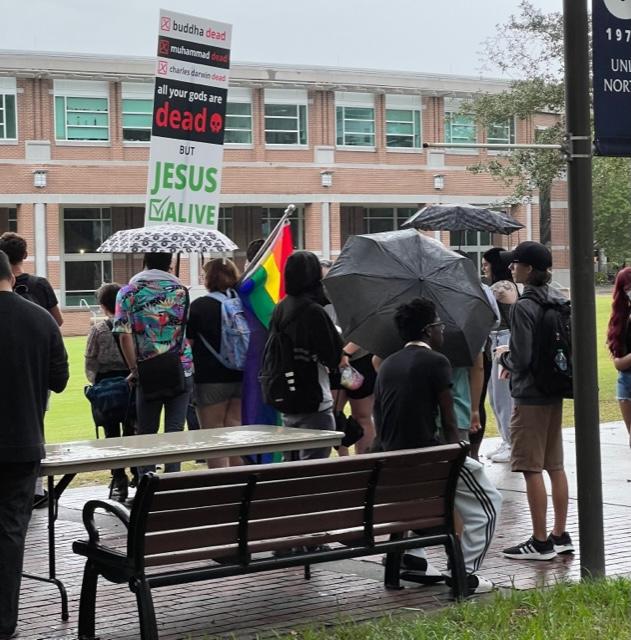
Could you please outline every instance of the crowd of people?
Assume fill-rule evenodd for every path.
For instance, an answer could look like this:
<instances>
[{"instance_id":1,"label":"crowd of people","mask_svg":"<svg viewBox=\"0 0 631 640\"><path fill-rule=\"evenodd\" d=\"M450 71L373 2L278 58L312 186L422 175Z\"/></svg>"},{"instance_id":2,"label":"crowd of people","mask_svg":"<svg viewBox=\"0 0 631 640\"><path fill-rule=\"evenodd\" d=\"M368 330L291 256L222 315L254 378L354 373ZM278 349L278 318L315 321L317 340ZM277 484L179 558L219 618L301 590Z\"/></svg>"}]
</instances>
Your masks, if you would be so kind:
<instances>
[{"instance_id":1,"label":"crowd of people","mask_svg":"<svg viewBox=\"0 0 631 640\"><path fill-rule=\"evenodd\" d=\"M383 359L346 340L322 281L332 264L307 251L295 251L287 260L284 273L286 296L274 307L267 343L290 344L293 363L290 383L295 395L282 406L281 418L283 426L322 430L336 429L336 414L347 410L361 428L354 454L434 446L446 442L471 441L471 451L457 484L455 510L471 594L494 588L479 572L494 535L502 500L477 458L485 426L485 394L489 398L501 438L501 446L488 456L494 463L511 463L511 470L524 474L532 521L532 535L526 541L504 549L507 558L546 560L574 550L566 525L568 494L561 436L562 395L542 391L532 371L540 356L537 335L545 305L560 304L559 294L549 285L552 262L550 251L538 242L523 242L511 251L494 248L484 254L485 293L497 319L486 343L470 367L454 367L441 351L445 326L431 300L419 297L402 303L396 310L392 331L398 331L405 347ZM165 432L184 430L187 419L203 429L240 425L243 372L225 352L226 325L239 302L234 291L241 275L236 265L227 258L212 259L203 266L206 294L190 302L188 290L171 271L172 254L145 253L143 270L124 285L104 284L95 294L105 319L91 327L85 354L85 374L92 386L109 379L123 379L129 392L125 411L116 415L95 415L95 422L103 426L106 437L157 433L163 414ZM59 329L62 319L54 293L45 280L22 273L27 244L15 233L0 237L0 340L4 361L0 412L9 418L10 428L0 430L0 472L11 495L0 502L0 574L20 576L25 534L43 450L43 418L49 391L62 392L68 379L68 364ZM628 429L631 421L630 345L628 325L631 269L626 269L615 284L620 315L610 323L609 343L620 373L619 398ZM403 554L402 566L423 581L450 580L449 573L432 567L422 549ZM0 639L12 637L17 615L18 578L10 590L0 588ZM123 502L128 499L128 486L154 467L133 468L131 480L124 469L113 469L109 497ZM550 530L546 522L547 498L542 471L550 475L555 520ZM292 457L304 460L329 457L330 448L307 449ZM215 458L206 462L210 468L244 464L242 459ZM356 384L344 386L344 372L352 371ZM29 375L18 378L9 372L27 367ZM178 471L180 463L167 463L164 471ZM351 455L350 449L341 447L338 455ZM263 361L262 372L271 365Z\"/></svg>"}]
</instances>

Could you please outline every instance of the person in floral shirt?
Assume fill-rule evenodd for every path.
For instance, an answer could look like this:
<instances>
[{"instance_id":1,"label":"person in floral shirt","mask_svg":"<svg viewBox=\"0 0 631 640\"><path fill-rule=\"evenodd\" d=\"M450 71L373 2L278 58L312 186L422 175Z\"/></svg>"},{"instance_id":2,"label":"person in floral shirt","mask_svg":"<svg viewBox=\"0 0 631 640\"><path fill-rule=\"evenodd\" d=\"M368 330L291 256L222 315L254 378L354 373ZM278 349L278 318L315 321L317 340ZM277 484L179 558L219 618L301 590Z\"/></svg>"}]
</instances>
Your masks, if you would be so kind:
<instances>
[{"instance_id":1,"label":"person in floral shirt","mask_svg":"<svg viewBox=\"0 0 631 640\"><path fill-rule=\"evenodd\" d=\"M188 308L188 291L177 277L170 273L172 253L146 253L144 260L145 269L133 277L128 284L120 290L117 296L113 332L120 334L120 345L132 372L131 377L135 377L136 363L177 348L181 348L180 357L187 383L187 391L175 397L149 401L143 397L142 389L138 386L136 396L137 418L137 430L140 435L158 433L162 409L165 417L164 430L170 432L183 430L192 384L193 365L191 348L185 336ZM180 463L167 463L164 468L166 472L179 471ZM143 467L139 472L153 471L156 467Z\"/></svg>"}]
</instances>

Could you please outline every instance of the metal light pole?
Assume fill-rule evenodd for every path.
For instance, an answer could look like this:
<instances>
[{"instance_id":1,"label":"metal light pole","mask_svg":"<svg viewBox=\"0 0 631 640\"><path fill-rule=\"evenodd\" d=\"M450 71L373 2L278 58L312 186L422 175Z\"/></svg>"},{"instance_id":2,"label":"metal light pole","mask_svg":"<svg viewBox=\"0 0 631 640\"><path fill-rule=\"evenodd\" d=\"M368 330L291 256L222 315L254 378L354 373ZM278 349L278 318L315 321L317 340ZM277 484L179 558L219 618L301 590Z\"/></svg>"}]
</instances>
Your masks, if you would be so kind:
<instances>
[{"instance_id":1,"label":"metal light pole","mask_svg":"<svg viewBox=\"0 0 631 640\"><path fill-rule=\"evenodd\" d=\"M566 107L568 155L568 187L572 308L574 399L580 551L582 577L598 577L605 575L598 390L596 336L595 292L593 265L592 162L591 151L587 0L564 0L565 101Z\"/></svg>"}]
</instances>

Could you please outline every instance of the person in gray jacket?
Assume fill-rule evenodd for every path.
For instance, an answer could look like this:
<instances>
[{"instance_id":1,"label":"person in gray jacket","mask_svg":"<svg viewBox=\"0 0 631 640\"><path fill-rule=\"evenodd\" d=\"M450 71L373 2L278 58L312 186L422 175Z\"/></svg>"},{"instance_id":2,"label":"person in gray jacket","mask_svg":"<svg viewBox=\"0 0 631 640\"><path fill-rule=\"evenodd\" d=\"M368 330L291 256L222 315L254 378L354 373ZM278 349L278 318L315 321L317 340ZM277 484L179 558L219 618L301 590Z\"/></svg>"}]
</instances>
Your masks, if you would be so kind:
<instances>
[{"instance_id":1,"label":"person in gray jacket","mask_svg":"<svg viewBox=\"0 0 631 640\"><path fill-rule=\"evenodd\" d=\"M509 558L531 560L550 560L560 553L570 553L574 550L570 536L565 530L568 506L568 484L564 467L561 428L563 398L544 394L536 388L531 367L535 359L534 338L541 313L541 306L538 301L553 300L561 301L566 300L559 292L548 286L551 277L552 257L550 251L540 243L529 241L520 244L512 251L502 253L502 257L510 266L514 281L525 285L523 296L514 304L511 315L511 335L509 345L497 348L494 355L510 377L511 393L514 403L510 426L512 447L511 456L511 470L524 474L534 534L527 541L504 550L503 555ZM547 495L542 473L544 469L551 479L554 514L554 526L549 536L546 521Z\"/></svg>"}]
</instances>

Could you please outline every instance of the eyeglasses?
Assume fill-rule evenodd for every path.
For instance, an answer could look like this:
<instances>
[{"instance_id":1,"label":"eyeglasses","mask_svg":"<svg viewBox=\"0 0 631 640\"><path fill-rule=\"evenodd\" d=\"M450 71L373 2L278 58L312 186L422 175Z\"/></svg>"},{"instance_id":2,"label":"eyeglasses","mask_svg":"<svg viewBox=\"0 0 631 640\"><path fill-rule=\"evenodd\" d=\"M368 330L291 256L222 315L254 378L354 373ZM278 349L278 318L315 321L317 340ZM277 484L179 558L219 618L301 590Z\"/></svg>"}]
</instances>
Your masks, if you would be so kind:
<instances>
[{"instance_id":1,"label":"eyeglasses","mask_svg":"<svg viewBox=\"0 0 631 640\"><path fill-rule=\"evenodd\" d=\"M445 327L445 323L442 321L437 321L432 323L428 324L424 327L424 330L430 329L435 327L439 327L442 331Z\"/></svg>"}]
</instances>

